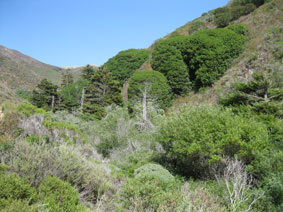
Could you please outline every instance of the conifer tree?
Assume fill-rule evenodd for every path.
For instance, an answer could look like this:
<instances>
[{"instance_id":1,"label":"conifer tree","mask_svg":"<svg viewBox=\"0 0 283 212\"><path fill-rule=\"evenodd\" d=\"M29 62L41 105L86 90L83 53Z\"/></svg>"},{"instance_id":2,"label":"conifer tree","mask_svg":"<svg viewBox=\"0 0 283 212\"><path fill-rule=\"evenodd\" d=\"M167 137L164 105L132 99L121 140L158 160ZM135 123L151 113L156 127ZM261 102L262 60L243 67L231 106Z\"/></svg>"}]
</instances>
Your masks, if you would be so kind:
<instances>
[{"instance_id":1,"label":"conifer tree","mask_svg":"<svg viewBox=\"0 0 283 212\"><path fill-rule=\"evenodd\" d=\"M121 91L119 87L119 83L113 79L111 72L104 68L105 69L100 69L96 71L95 72L90 78L89 83L85 90L85 101L83 110L86 114L87 113L93 114L99 119L103 117L105 113L105 111L104 107L112 104L121 105L123 104L122 98Z\"/></svg>"},{"instance_id":2,"label":"conifer tree","mask_svg":"<svg viewBox=\"0 0 283 212\"><path fill-rule=\"evenodd\" d=\"M61 87L63 87L63 88L68 86L73 83L74 83L74 79L72 73L71 75L70 69L68 69L62 73L62 80Z\"/></svg>"},{"instance_id":3,"label":"conifer tree","mask_svg":"<svg viewBox=\"0 0 283 212\"><path fill-rule=\"evenodd\" d=\"M82 69L82 75L83 79L90 80L90 79L94 73L95 71L95 70L92 66L88 65Z\"/></svg>"},{"instance_id":4,"label":"conifer tree","mask_svg":"<svg viewBox=\"0 0 283 212\"><path fill-rule=\"evenodd\" d=\"M34 105L40 108L45 108L45 109L54 111L58 105L56 104L59 103L59 97L57 92L58 86L53 84L49 81L47 79L43 79L37 86L37 90L33 90L31 101Z\"/></svg>"}]
</instances>

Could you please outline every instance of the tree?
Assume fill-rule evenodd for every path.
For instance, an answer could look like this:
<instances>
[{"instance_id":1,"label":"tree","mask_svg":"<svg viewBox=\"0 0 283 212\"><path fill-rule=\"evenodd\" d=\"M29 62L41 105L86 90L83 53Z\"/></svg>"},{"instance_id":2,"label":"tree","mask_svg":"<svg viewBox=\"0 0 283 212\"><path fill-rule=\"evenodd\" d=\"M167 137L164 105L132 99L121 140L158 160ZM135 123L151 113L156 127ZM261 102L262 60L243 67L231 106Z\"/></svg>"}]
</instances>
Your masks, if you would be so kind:
<instances>
[{"instance_id":1,"label":"tree","mask_svg":"<svg viewBox=\"0 0 283 212\"><path fill-rule=\"evenodd\" d=\"M61 87L66 87L73 83L74 83L74 79L72 73L71 75L70 69L65 70L62 74L62 80Z\"/></svg>"},{"instance_id":2,"label":"tree","mask_svg":"<svg viewBox=\"0 0 283 212\"><path fill-rule=\"evenodd\" d=\"M104 107L113 104L119 105L123 105L123 102L121 92L117 81L114 80L112 75L107 69L103 68L98 70L90 77L88 86L85 89L85 101L84 105L83 110L86 113L95 114L96 118L100 119L105 115L105 111Z\"/></svg>"},{"instance_id":3,"label":"tree","mask_svg":"<svg viewBox=\"0 0 283 212\"><path fill-rule=\"evenodd\" d=\"M91 80L90 79L94 73L95 71L95 70L92 66L88 65L82 69L82 78L87 80Z\"/></svg>"},{"instance_id":4,"label":"tree","mask_svg":"<svg viewBox=\"0 0 283 212\"><path fill-rule=\"evenodd\" d=\"M49 81L47 79L43 79L37 86L37 89L32 91L31 103L40 108L45 108L45 109L54 111L55 110L59 103L59 97L57 92L58 86L53 84Z\"/></svg>"},{"instance_id":5,"label":"tree","mask_svg":"<svg viewBox=\"0 0 283 212\"><path fill-rule=\"evenodd\" d=\"M160 109L165 109L172 104L172 97L171 90L168 84L167 85L167 80L162 73L155 71L148 70L141 72L136 72L131 78L129 82L128 94L129 96L129 107L131 111L136 104L142 104L142 120L145 125L151 126L151 122L148 118L148 114L149 104L150 103L155 106L157 110Z\"/></svg>"},{"instance_id":6,"label":"tree","mask_svg":"<svg viewBox=\"0 0 283 212\"><path fill-rule=\"evenodd\" d=\"M111 72L115 79L119 81L119 85L122 87L125 81L129 79L131 77L135 70L139 69L141 66L147 59L149 57L150 51L149 51L145 49L129 49L127 50L119 52L116 56L115 56L109 59L104 65L107 69Z\"/></svg>"}]
</instances>

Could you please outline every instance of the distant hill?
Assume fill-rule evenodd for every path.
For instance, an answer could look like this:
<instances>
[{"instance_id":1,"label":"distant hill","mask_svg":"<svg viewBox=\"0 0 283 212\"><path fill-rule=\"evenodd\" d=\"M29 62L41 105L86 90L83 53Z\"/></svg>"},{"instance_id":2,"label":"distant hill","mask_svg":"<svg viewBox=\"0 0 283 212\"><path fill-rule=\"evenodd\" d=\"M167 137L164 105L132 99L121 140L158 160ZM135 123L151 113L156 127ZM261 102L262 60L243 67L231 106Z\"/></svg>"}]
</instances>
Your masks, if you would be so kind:
<instances>
[{"instance_id":1,"label":"distant hill","mask_svg":"<svg viewBox=\"0 0 283 212\"><path fill-rule=\"evenodd\" d=\"M74 77L76 79L78 79L81 74L81 70L86 66L63 66L65 67L61 67L61 69L65 70L69 69L71 73ZM88 64L95 69L99 69L97 68L100 67L94 64Z\"/></svg>"},{"instance_id":2,"label":"distant hill","mask_svg":"<svg viewBox=\"0 0 283 212\"><path fill-rule=\"evenodd\" d=\"M56 84L60 83L61 77L61 68L43 63L31 57L27 56L23 54L18 51L7 48L3 46L0 46L0 100L16 100L16 94L17 90L22 89L28 90L33 89L37 85L40 80L46 78Z\"/></svg>"}]
</instances>

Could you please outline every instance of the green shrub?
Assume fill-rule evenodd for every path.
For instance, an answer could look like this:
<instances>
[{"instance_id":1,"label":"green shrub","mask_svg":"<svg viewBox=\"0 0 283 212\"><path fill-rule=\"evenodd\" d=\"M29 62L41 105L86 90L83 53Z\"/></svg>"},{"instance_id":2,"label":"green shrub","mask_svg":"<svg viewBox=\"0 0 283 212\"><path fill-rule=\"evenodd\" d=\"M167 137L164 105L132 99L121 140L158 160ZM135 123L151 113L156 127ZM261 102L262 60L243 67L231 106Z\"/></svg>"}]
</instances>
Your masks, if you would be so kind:
<instances>
[{"instance_id":1,"label":"green shrub","mask_svg":"<svg viewBox=\"0 0 283 212\"><path fill-rule=\"evenodd\" d=\"M122 211L126 210L129 211L137 211L141 212L146 211L158 211L162 212L171 211L177 211L178 207L181 203L183 198L181 193L179 189L180 189L180 185L177 183L172 183L170 184L159 181L150 177L142 177L138 179L129 179L127 183L124 186L120 194L118 208Z\"/></svg>"},{"instance_id":2,"label":"green shrub","mask_svg":"<svg viewBox=\"0 0 283 212\"><path fill-rule=\"evenodd\" d=\"M146 60L149 57L150 51L149 51L145 49L131 49L123 51L122 51L112 58L111 58L103 65L112 73L116 80L118 80L120 84L121 87L125 81L131 77L135 70L137 70Z\"/></svg>"},{"instance_id":3,"label":"green shrub","mask_svg":"<svg viewBox=\"0 0 283 212\"><path fill-rule=\"evenodd\" d=\"M168 182L172 182L175 180L173 176L171 175L169 171L164 168L160 165L156 164L146 164L141 167L135 170L135 178L138 179L145 177L153 178L161 182L168 183Z\"/></svg>"},{"instance_id":4,"label":"green shrub","mask_svg":"<svg viewBox=\"0 0 283 212\"><path fill-rule=\"evenodd\" d=\"M265 125L250 119L235 115L229 110L216 107L202 105L202 106L187 108L176 114L171 115L162 126L157 140L162 144L165 151L164 160L176 171L188 177L207 177L210 166L222 160L222 156L237 157L249 163L253 160L257 151L262 151L268 146L268 133Z\"/></svg>"},{"instance_id":5,"label":"green shrub","mask_svg":"<svg viewBox=\"0 0 283 212\"><path fill-rule=\"evenodd\" d=\"M135 72L135 73L131 78L129 83L128 94L129 101L130 105L136 104L138 102L142 102L143 97L143 93L146 89L147 95L147 102L152 101L153 101L156 106L160 108L165 109L172 104L172 97L171 90L167 83L167 80L162 73L155 71L145 70L147 71L139 72Z\"/></svg>"},{"instance_id":6,"label":"green shrub","mask_svg":"<svg viewBox=\"0 0 283 212\"><path fill-rule=\"evenodd\" d=\"M1 212L37 212L39 211L37 207L29 204L29 200L22 200L4 199L0 199L0 208Z\"/></svg>"},{"instance_id":7,"label":"green shrub","mask_svg":"<svg viewBox=\"0 0 283 212\"><path fill-rule=\"evenodd\" d=\"M18 111L20 115L25 115L23 116L30 117L31 115L38 114L42 114L46 117L50 117L50 116L45 110L41 108L36 108L38 107L28 104L21 104L21 105L17 107L17 111Z\"/></svg>"},{"instance_id":8,"label":"green shrub","mask_svg":"<svg viewBox=\"0 0 283 212\"><path fill-rule=\"evenodd\" d=\"M21 178L15 174L11 174L7 173L7 174L0 173L0 199L4 199L23 200L29 200L30 203L35 202L37 198L37 195L36 191L27 180Z\"/></svg>"},{"instance_id":9,"label":"green shrub","mask_svg":"<svg viewBox=\"0 0 283 212\"><path fill-rule=\"evenodd\" d=\"M226 28L228 29L235 32L236 33L240 35L246 36L248 34L248 30L244 25L240 24L234 24L236 25L232 25Z\"/></svg>"},{"instance_id":10,"label":"green shrub","mask_svg":"<svg viewBox=\"0 0 283 212\"><path fill-rule=\"evenodd\" d=\"M80 200L78 196L78 192L68 183L61 180L55 177L52 177L48 176L43 180L39 186L38 191L39 189L39 195L42 201L46 204L48 209L55 212L63 212L67 211L72 212L85 211L83 206L81 205Z\"/></svg>"},{"instance_id":11,"label":"green shrub","mask_svg":"<svg viewBox=\"0 0 283 212\"><path fill-rule=\"evenodd\" d=\"M170 41L176 41L176 39L182 43L182 38L177 37L175 38L171 38L168 42L167 40L159 42L155 47L152 55L152 59L151 64L153 69L162 73L167 78L169 86L171 87L173 93L177 95L185 95L190 91L191 85L188 72L187 67L183 60L181 52L177 48L177 47L171 44Z\"/></svg>"},{"instance_id":12,"label":"green shrub","mask_svg":"<svg viewBox=\"0 0 283 212\"><path fill-rule=\"evenodd\" d=\"M200 22L196 21L198 22L193 22L189 29L189 34L192 34L197 31L201 30L208 29L208 28L205 24L204 22Z\"/></svg>"}]
</instances>

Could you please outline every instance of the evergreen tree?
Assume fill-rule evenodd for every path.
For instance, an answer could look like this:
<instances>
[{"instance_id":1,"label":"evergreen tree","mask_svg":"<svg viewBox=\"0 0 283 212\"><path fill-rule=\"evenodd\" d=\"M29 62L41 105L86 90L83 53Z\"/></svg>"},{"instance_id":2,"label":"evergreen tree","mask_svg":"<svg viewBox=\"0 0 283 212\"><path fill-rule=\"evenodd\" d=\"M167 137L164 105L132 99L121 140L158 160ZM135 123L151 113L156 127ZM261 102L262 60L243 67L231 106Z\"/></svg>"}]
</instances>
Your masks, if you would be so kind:
<instances>
[{"instance_id":1,"label":"evergreen tree","mask_svg":"<svg viewBox=\"0 0 283 212\"><path fill-rule=\"evenodd\" d=\"M53 84L49 81L47 79L43 79L37 86L37 90L33 90L31 101L34 105L40 108L45 108L46 110L50 110L54 111L58 105L59 101L59 96L57 92L58 86Z\"/></svg>"},{"instance_id":2,"label":"evergreen tree","mask_svg":"<svg viewBox=\"0 0 283 212\"><path fill-rule=\"evenodd\" d=\"M122 97L118 82L114 80L112 74L108 70L104 68L105 69L100 69L96 71L95 72L90 78L89 83L85 90L85 101L83 111L86 113L95 114L96 118L100 119L105 115L105 111L104 107L112 104L121 105L123 104Z\"/></svg>"},{"instance_id":3,"label":"evergreen tree","mask_svg":"<svg viewBox=\"0 0 283 212\"><path fill-rule=\"evenodd\" d=\"M62 80L61 87L66 87L73 83L74 83L74 79L72 73L71 75L70 69L68 69L62 73Z\"/></svg>"},{"instance_id":4,"label":"evergreen tree","mask_svg":"<svg viewBox=\"0 0 283 212\"><path fill-rule=\"evenodd\" d=\"M94 73L95 71L95 70L92 66L88 65L82 69L82 78L87 80L91 80L90 79Z\"/></svg>"}]
</instances>

